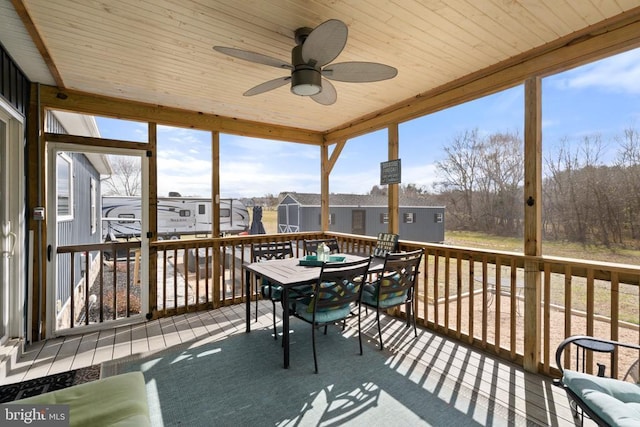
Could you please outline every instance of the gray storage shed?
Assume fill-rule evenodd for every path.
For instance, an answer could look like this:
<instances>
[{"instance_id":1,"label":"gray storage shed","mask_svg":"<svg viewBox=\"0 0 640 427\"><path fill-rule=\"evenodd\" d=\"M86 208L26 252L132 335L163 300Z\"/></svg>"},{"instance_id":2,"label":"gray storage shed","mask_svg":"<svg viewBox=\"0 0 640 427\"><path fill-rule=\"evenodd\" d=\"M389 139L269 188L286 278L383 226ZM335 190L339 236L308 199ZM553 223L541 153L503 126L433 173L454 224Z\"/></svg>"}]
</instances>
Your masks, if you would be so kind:
<instances>
[{"instance_id":1,"label":"gray storage shed","mask_svg":"<svg viewBox=\"0 0 640 427\"><path fill-rule=\"evenodd\" d=\"M379 196L348 194L331 194L329 198L329 231L371 236L375 237L381 232L388 232L388 200L386 196ZM440 206L424 206L424 199L400 197L399 216L400 220L399 229L400 239L428 242L444 242L444 218L445 208ZM321 227L321 198L320 194L290 192L284 195L278 206L278 212L277 216L279 233L318 231Z\"/></svg>"}]
</instances>

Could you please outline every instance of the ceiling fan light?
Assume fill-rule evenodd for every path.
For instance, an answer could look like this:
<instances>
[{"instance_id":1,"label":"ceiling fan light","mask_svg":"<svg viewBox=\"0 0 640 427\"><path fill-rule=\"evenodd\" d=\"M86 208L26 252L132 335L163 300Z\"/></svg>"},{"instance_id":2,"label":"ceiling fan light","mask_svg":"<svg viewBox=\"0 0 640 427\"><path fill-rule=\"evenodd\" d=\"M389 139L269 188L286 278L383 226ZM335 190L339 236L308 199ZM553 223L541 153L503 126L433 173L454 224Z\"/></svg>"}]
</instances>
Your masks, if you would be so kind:
<instances>
[{"instance_id":1,"label":"ceiling fan light","mask_svg":"<svg viewBox=\"0 0 640 427\"><path fill-rule=\"evenodd\" d=\"M309 96L317 94L321 91L321 86L313 84L299 84L295 86L292 86L291 90L294 94L302 96Z\"/></svg>"},{"instance_id":2,"label":"ceiling fan light","mask_svg":"<svg viewBox=\"0 0 640 427\"><path fill-rule=\"evenodd\" d=\"M314 69L304 69L300 70L295 70L292 74L292 79L291 90L294 94L302 96L311 96L320 93L322 89L321 82L321 76L320 72Z\"/></svg>"}]
</instances>

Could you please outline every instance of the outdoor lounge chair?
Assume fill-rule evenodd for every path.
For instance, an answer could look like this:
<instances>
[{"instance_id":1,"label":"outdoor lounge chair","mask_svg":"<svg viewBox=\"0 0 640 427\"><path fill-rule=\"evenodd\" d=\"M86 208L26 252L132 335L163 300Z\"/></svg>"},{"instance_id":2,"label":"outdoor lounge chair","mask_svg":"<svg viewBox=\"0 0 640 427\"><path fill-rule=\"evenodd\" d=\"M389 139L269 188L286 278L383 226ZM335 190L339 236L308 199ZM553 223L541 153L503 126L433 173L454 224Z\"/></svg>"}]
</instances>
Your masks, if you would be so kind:
<instances>
[{"instance_id":1,"label":"outdoor lounge chair","mask_svg":"<svg viewBox=\"0 0 640 427\"><path fill-rule=\"evenodd\" d=\"M360 354L363 354L360 317L362 289L370 265L371 257L362 260L345 263L324 263L318 279L314 284L311 295L297 300L290 300L289 304L292 315L310 324L312 331L312 342L315 372L318 373L315 332L317 327L324 326L324 333L327 333L327 325L340 321L344 324L344 320L352 315L351 311L355 303L357 305L358 331Z\"/></svg>"},{"instance_id":2,"label":"outdoor lounge chair","mask_svg":"<svg viewBox=\"0 0 640 427\"><path fill-rule=\"evenodd\" d=\"M575 402L574 417L580 417L582 422L585 415L601 426L640 426L640 385L636 383L620 380L614 378L604 377L604 367L600 365L598 375L594 375L577 371L563 368L562 361L563 352L573 343L585 349L585 346L593 351L610 351L613 356L621 348L634 349L640 351L640 345L623 343L586 336L573 336L564 340L559 346L556 352L556 362L562 374L561 378L554 383L563 388L571 400Z\"/></svg>"},{"instance_id":3,"label":"outdoor lounge chair","mask_svg":"<svg viewBox=\"0 0 640 427\"><path fill-rule=\"evenodd\" d=\"M382 271L374 282L364 286L362 300L363 305L376 309L376 317L381 351L384 347L380 322L380 311L403 305L405 304L407 328L412 320L415 337L417 337L415 311L413 306L414 302L415 284L419 273L418 269L423 255L423 248L412 252L394 253L387 253Z\"/></svg>"}]
</instances>

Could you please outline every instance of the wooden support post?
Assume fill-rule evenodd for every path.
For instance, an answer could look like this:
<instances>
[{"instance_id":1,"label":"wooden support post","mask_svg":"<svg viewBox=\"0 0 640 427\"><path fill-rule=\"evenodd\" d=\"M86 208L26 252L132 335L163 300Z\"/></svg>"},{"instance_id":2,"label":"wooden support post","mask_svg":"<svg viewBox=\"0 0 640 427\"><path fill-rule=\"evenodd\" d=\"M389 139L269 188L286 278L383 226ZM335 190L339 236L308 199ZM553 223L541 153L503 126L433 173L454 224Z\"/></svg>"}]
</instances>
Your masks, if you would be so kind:
<instances>
[{"instance_id":1,"label":"wooden support post","mask_svg":"<svg viewBox=\"0 0 640 427\"><path fill-rule=\"evenodd\" d=\"M536 76L525 81L524 157L525 165L524 175L525 179L524 188L524 254L530 256L541 256L542 177L541 166L542 159L541 146L541 79ZM538 262L534 260L525 260L524 291L524 353L523 366L526 371L537 372L540 361L541 335L541 275Z\"/></svg>"},{"instance_id":2,"label":"wooden support post","mask_svg":"<svg viewBox=\"0 0 640 427\"><path fill-rule=\"evenodd\" d=\"M220 156L220 134L216 131L212 131L212 198L213 202L211 207L212 211L212 237L219 237L221 233L220 224L220 180L219 176ZM213 289L213 305L215 309L221 306L221 288L224 284L225 279L222 274L221 263L220 243L217 240L213 247L213 263L212 267Z\"/></svg>"},{"instance_id":3,"label":"wooden support post","mask_svg":"<svg viewBox=\"0 0 640 427\"><path fill-rule=\"evenodd\" d=\"M157 188L157 123L151 121L148 125L148 149L151 154L148 159L148 173L149 177L148 194L149 201L148 224L148 230L151 234L153 240L157 240L157 205L158 201ZM148 278L149 300L149 312L152 318L158 307L157 300L158 291L157 270L157 248L149 244L148 270L149 274ZM167 294L165 290L162 294Z\"/></svg>"},{"instance_id":4,"label":"wooden support post","mask_svg":"<svg viewBox=\"0 0 640 427\"><path fill-rule=\"evenodd\" d=\"M388 232L390 233L399 234L399 184L388 184L388 219L389 217ZM399 157L399 137L398 124L394 123L388 126L388 160L397 160Z\"/></svg>"},{"instance_id":5,"label":"wooden support post","mask_svg":"<svg viewBox=\"0 0 640 427\"><path fill-rule=\"evenodd\" d=\"M328 146L326 142L320 147L321 153L321 228L323 232L329 231L329 177L331 168L328 153Z\"/></svg>"},{"instance_id":6,"label":"wooden support post","mask_svg":"<svg viewBox=\"0 0 640 427\"><path fill-rule=\"evenodd\" d=\"M27 168L28 184L26 188L27 202L27 228L34 233L33 266L33 285L31 305L32 323L26 327L31 328L31 337L34 342L45 338L46 324L46 288L47 270L46 266L47 254L47 227L46 214L44 220L35 220L33 216L34 207L45 207L45 213L48 209L46 205L45 169L46 155L45 149L44 128L45 109L39 104L40 94L40 85L32 84L31 89L30 102L28 114L31 119L26 121L27 129Z\"/></svg>"}]
</instances>

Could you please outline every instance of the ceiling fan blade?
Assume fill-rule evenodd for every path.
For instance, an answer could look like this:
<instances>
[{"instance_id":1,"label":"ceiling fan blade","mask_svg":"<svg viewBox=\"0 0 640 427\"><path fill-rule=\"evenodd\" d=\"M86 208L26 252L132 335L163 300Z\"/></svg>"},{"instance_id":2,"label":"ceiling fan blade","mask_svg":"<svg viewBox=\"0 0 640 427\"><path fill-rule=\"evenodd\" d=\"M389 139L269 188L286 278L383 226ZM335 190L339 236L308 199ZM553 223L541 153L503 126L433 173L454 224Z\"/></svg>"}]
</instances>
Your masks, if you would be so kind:
<instances>
[{"instance_id":1,"label":"ceiling fan blade","mask_svg":"<svg viewBox=\"0 0 640 427\"><path fill-rule=\"evenodd\" d=\"M341 52L346 44L348 33L347 26L341 21L335 19L331 19L321 24L310 33L302 45L302 58L305 63L321 67L333 61Z\"/></svg>"},{"instance_id":2,"label":"ceiling fan blade","mask_svg":"<svg viewBox=\"0 0 640 427\"><path fill-rule=\"evenodd\" d=\"M318 103L324 105L331 105L335 103L337 99L337 93L335 87L327 80L323 78L322 83L322 91L317 94L311 96L312 99Z\"/></svg>"},{"instance_id":3,"label":"ceiling fan blade","mask_svg":"<svg viewBox=\"0 0 640 427\"><path fill-rule=\"evenodd\" d=\"M287 76L268 81L258 85L246 91L243 95L246 96L252 96L256 95L278 88L287 84L291 80L291 76Z\"/></svg>"},{"instance_id":4,"label":"ceiling fan blade","mask_svg":"<svg viewBox=\"0 0 640 427\"><path fill-rule=\"evenodd\" d=\"M359 83L362 82L374 82L394 78L397 74L397 69L393 67L384 64L369 62L346 62L327 65L322 71L322 75L328 79L339 81Z\"/></svg>"},{"instance_id":5,"label":"ceiling fan blade","mask_svg":"<svg viewBox=\"0 0 640 427\"><path fill-rule=\"evenodd\" d=\"M233 57L252 62L289 70L293 69L292 65L283 61L266 55L229 47L219 46L214 46L213 49L219 52Z\"/></svg>"}]
</instances>

